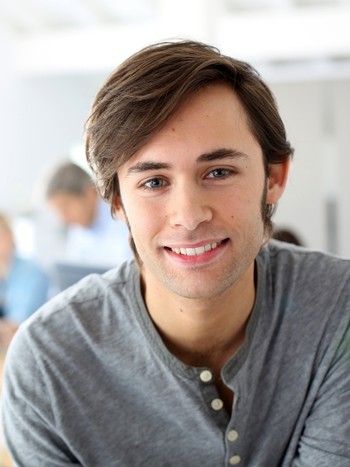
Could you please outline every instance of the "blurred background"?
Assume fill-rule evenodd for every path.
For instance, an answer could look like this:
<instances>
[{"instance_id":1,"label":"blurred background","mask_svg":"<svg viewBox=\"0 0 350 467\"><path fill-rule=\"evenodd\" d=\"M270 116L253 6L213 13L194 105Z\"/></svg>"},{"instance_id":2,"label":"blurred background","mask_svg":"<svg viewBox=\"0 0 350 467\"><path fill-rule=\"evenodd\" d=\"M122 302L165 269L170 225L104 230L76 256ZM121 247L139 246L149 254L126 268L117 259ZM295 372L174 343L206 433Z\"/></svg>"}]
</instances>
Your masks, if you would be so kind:
<instances>
[{"instance_id":1,"label":"blurred background","mask_svg":"<svg viewBox=\"0 0 350 467\"><path fill-rule=\"evenodd\" d=\"M53 0L0 0L0 209L14 217L18 248L21 254L34 257L44 264L49 264L53 250L57 256L60 238L64 232L43 202L42 187L49 170L67 157L84 166L83 127L92 99L107 76L122 60L142 47L156 41L177 37L197 39L217 46L223 52L254 64L275 93L295 154L289 185L275 217L276 225L293 229L307 246L350 256L350 218L348 211L350 196L350 157L349 153L350 117L350 0Z\"/></svg>"}]
</instances>

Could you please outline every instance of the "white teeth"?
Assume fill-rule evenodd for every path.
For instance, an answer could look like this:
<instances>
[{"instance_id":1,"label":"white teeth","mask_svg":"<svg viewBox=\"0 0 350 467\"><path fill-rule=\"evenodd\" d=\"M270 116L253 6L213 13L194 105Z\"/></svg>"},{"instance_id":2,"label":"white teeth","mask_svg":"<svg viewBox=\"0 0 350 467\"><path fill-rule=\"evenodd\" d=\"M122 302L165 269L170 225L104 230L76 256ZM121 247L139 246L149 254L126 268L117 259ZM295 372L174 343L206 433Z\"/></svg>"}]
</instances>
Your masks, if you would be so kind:
<instances>
[{"instance_id":1,"label":"white teeth","mask_svg":"<svg viewBox=\"0 0 350 467\"><path fill-rule=\"evenodd\" d=\"M195 254L200 255L198 254L203 254L205 252L205 248L206 247L203 246L195 248Z\"/></svg>"},{"instance_id":2,"label":"white teeth","mask_svg":"<svg viewBox=\"0 0 350 467\"><path fill-rule=\"evenodd\" d=\"M214 249L222 243L220 242L213 242L213 243L194 248L171 248L171 249L174 253L183 255L192 256L199 255Z\"/></svg>"}]
</instances>

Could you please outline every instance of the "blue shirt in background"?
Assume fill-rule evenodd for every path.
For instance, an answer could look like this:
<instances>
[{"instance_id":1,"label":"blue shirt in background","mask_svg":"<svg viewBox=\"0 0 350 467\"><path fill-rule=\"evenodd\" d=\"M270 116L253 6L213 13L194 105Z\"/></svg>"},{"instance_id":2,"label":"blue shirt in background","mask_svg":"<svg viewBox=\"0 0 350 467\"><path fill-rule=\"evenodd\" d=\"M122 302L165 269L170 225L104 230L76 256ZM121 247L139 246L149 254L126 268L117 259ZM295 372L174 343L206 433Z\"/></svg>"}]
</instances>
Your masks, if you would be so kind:
<instances>
[{"instance_id":1,"label":"blue shirt in background","mask_svg":"<svg viewBox=\"0 0 350 467\"><path fill-rule=\"evenodd\" d=\"M68 262L72 262L82 264L88 264L98 266L116 267L124 261L132 258L133 254L129 244L129 231L125 223L119 220L112 218L109 205L99 199L95 219L90 227L84 227L76 225L69 227L68 232L66 250L66 257L60 259Z\"/></svg>"},{"instance_id":2,"label":"blue shirt in background","mask_svg":"<svg viewBox=\"0 0 350 467\"><path fill-rule=\"evenodd\" d=\"M37 264L32 260L21 258L15 255L12 262L7 278L0 280L0 306L3 317L17 324L21 323L36 311L48 299L49 285L49 278L45 271Z\"/></svg>"}]
</instances>

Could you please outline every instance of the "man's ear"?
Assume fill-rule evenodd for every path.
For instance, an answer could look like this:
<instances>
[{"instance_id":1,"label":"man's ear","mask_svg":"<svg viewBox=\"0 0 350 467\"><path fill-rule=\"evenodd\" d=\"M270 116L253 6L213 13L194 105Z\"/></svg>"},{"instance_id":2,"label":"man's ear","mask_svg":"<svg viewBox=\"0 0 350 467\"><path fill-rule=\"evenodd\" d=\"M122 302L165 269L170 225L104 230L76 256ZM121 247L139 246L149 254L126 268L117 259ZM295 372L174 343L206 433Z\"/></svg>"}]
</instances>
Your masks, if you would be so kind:
<instances>
[{"instance_id":1,"label":"man's ear","mask_svg":"<svg viewBox=\"0 0 350 467\"><path fill-rule=\"evenodd\" d=\"M274 164L269 164L269 170L267 192L267 204L276 204L281 197L283 193L287 183L290 165L290 158L288 160L282 163Z\"/></svg>"},{"instance_id":2,"label":"man's ear","mask_svg":"<svg viewBox=\"0 0 350 467\"><path fill-rule=\"evenodd\" d=\"M124 211L124 210L120 197L116 195L114 198L113 203L113 205L114 211L118 219L123 221L126 222L126 217Z\"/></svg>"}]
</instances>

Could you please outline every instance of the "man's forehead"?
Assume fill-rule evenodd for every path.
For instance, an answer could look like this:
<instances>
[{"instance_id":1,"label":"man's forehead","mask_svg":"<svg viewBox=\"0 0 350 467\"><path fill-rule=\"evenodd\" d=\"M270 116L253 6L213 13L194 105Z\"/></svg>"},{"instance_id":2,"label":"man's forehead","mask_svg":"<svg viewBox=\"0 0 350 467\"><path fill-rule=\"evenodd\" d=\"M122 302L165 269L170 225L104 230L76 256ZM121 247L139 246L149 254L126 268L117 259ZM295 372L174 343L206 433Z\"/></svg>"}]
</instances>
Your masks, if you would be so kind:
<instances>
[{"instance_id":1,"label":"man's forehead","mask_svg":"<svg viewBox=\"0 0 350 467\"><path fill-rule=\"evenodd\" d=\"M212 83L191 93L186 101L181 103L161 126L155 130L139 148L118 167L118 173L125 172L129 173L142 170L147 166L147 169L160 168L159 163L163 163L164 159L169 159L170 149L177 145L189 147L195 141L203 140L202 148L198 144L198 154L194 154L192 159L196 158L198 162L202 162L232 156L236 158L248 157L241 145L242 139L252 139L257 143L248 120L248 115L239 97L231 84L225 83ZM233 140L237 139L237 145ZM141 160L146 162L140 164Z\"/></svg>"}]
</instances>

